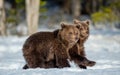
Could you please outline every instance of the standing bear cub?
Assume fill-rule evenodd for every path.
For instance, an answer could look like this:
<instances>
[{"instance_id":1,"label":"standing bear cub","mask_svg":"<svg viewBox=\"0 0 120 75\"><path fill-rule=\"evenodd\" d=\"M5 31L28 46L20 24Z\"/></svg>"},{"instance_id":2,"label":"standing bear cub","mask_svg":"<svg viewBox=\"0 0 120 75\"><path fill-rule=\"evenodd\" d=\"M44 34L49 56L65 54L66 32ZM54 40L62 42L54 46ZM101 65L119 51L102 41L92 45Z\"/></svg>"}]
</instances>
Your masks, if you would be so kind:
<instances>
[{"instance_id":1,"label":"standing bear cub","mask_svg":"<svg viewBox=\"0 0 120 75\"><path fill-rule=\"evenodd\" d=\"M61 30L60 28L57 34L54 33L56 32L39 32L32 35L26 40L23 46L23 55L25 59L27 64L26 66L28 66L30 68L36 68L38 67L43 68L47 68L58 67L56 68L68 67L70 66L67 60L68 59L70 58L69 53L68 53L70 48L71 48L76 44L79 39L80 32L79 31L79 26L81 25L70 25L63 23L61 25Z\"/></svg>"},{"instance_id":2,"label":"standing bear cub","mask_svg":"<svg viewBox=\"0 0 120 75\"><path fill-rule=\"evenodd\" d=\"M79 55L86 58L84 45L89 36L89 22L91 21L87 20L83 21L80 21L76 19L74 20L74 24L76 24L80 25L79 29L80 33L80 37L77 43L71 48L69 53L70 53L71 58L72 56L72 60L73 58L76 63L78 62L78 59L75 58L79 56ZM89 60L89 64L87 61L88 64L86 65L86 63L84 63L85 66L83 66L79 65L79 67L86 69L87 67L86 66L94 66L96 63L97 62Z\"/></svg>"}]
</instances>

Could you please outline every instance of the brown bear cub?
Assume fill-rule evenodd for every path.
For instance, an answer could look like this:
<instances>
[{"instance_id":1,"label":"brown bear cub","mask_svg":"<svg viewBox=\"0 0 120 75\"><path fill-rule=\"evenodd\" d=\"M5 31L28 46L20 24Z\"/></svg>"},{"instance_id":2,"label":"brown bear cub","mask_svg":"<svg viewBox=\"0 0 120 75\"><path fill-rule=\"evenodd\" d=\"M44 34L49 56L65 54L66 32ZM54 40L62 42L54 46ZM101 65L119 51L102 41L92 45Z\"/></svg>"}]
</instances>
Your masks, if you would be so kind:
<instances>
[{"instance_id":1,"label":"brown bear cub","mask_svg":"<svg viewBox=\"0 0 120 75\"><path fill-rule=\"evenodd\" d=\"M57 68L68 67L70 66L67 60L70 57L68 51L69 53L69 49L73 47L77 42L79 39L80 32L79 31L79 26L81 25L67 25L63 23L61 25L62 28L58 31L57 36L58 37L56 37L54 32L39 32L32 35L26 40L22 50L23 50L23 54L25 59L27 63L27 66L30 68L38 68L36 67L44 68L59 67Z\"/></svg>"},{"instance_id":2,"label":"brown bear cub","mask_svg":"<svg viewBox=\"0 0 120 75\"><path fill-rule=\"evenodd\" d=\"M76 63L79 61L74 59L76 59L76 55L80 55L84 57L85 57L85 53L84 46L85 41L88 39L89 35L89 21L88 20L84 21L74 20L74 24L76 24L80 25L79 32L80 30L80 38L77 43L78 44L74 45L75 46L71 48L70 51L70 55L72 58L72 60L73 58ZM92 66L96 64L96 62L94 61L90 61L89 59L89 63L88 66ZM81 66L79 67L86 68L87 65L85 66L78 65Z\"/></svg>"},{"instance_id":3,"label":"brown bear cub","mask_svg":"<svg viewBox=\"0 0 120 75\"><path fill-rule=\"evenodd\" d=\"M59 29L57 30L56 30L52 32L39 32L35 34L34 34L26 40L26 42L23 47L23 49L28 42L28 46L29 44L29 43L33 42L32 41L30 42L28 41L32 39L31 38L34 40L35 38L35 40L39 40L33 45L37 44L35 45L45 42L44 44L48 46L50 44L48 43L52 41L52 40L57 38L58 36ZM93 61L89 61L86 57L82 57L85 56L81 54L79 55L77 47L79 45L75 45L71 50L70 48L70 56L73 61L75 61L75 63L79 65L80 68L82 68L86 69L86 66L91 66L95 65L95 62ZM56 64L56 58L52 59L54 60L49 61L48 57L46 60L48 61L42 64L44 65L43 68L56 68L57 67ZM81 26L86 26L85 23L86 25L87 21L82 21L74 20L75 25L76 23ZM43 51L47 53L45 54L49 57L54 57L52 56L50 55L52 54L46 54L48 53L47 50L50 50L48 49L45 50L44 48L45 51ZM39 61L37 55L34 55L36 53L30 53L33 54L34 57L35 58L40 62L40 59ZM27 64L22 68L25 69L30 68ZM85 37L81 39L85 39L84 42L88 37L88 36L82 35L82 37L85 36ZM87 30L86 31L88 34L89 35L89 26L87 25L88 28L86 28ZM32 48L34 49L38 48L36 47ZM41 67L37 65L36 65L36 67ZM52 51L48 51L51 53L52 53ZM84 49L82 49L83 51L84 53ZM32 57L31 55L31 59L32 61ZM36 54L38 54L37 51ZM66 66L69 67L69 65ZM81 28L80 26L79 29ZM79 30L82 31L84 30ZM84 47L83 44L82 46ZM45 56L44 53L43 55ZM62 56L61 54L60 56ZM34 61L33 63L35 63ZM34 42L36 41L33 41ZM29 52L29 49L28 50Z\"/></svg>"},{"instance_id":4,"label":"brown bear cub","mask_svg":"<svg viewBox=\"0 0 120 75\"><path fill-rule=\"evenodd\" d=\"M80 26L79 31L80 29L80 38L77 44L78 46L78 51L79 55L85 56L84 45L84 44L88 38L89 36L89 21L88 20L84 21L74 20L74 24L79 24Z\"/></svg>"}]
</instances>

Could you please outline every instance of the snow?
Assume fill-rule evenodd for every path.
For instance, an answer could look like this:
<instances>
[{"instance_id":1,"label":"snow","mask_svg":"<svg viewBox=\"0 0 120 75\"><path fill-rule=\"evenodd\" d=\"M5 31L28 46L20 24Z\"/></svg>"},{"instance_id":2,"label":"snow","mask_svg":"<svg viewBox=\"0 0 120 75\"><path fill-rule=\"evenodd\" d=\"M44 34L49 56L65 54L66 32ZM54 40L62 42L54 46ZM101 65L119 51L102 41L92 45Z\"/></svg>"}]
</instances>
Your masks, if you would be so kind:
<instances>
[{"instance_id":1,"label":"snow","mask_svg":"<svg viewBox=\"0 0 120 75\"><path fill-rule=\"evenodd\" d=\"M89 38L85 44L85 46L86 54L88 59L96 61L97 63L96 65L92 67L88 67L88 69L82 69L78 68L74 62L70 62L71 66L72 67L59 69L58 68L54 68L48 69L40 68L24 70L22 69L23 65L24 67L25 61L22 54L22 46L24 42L28 36L24 37L11 36L7 37L0 37L0 75L120 75L120 31L118 30L99 30L91 29L90 37ZM40 29L43 30L45 29Z\"/></svg>"}]
</instances>

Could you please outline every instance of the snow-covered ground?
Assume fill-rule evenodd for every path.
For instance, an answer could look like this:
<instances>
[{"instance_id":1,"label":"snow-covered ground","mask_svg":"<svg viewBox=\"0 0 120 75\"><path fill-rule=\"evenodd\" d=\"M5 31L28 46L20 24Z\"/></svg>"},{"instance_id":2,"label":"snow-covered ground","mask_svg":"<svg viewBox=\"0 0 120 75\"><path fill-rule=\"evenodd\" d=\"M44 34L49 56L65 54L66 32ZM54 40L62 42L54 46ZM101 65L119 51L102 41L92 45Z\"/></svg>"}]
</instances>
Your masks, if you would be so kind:
<instances>
[{"instance_id":1,"label":"snow-covered ground","mask_svg":"<svg viewBox=\"0 0 120 75\"><path fill-rule=\"evenodd\" d=\"M47 69L41 68L33 69L23 70L22 68L25 63L24 59L22 55L22 46L27 37L18 37L14 36L4 37L0 37L0 75L120 75L120 31L114 30L97 30L93 29L92 31L91 29L91 33L89 38L85 44L86 54L89 60L90 59L96 61L97 63L96 65L92 67L88 67L88 69L81 69L75 66L74 63L71 63L71 66L73 67L60 69L55 68L53 69Z\"/></svg>"}]
</instances>

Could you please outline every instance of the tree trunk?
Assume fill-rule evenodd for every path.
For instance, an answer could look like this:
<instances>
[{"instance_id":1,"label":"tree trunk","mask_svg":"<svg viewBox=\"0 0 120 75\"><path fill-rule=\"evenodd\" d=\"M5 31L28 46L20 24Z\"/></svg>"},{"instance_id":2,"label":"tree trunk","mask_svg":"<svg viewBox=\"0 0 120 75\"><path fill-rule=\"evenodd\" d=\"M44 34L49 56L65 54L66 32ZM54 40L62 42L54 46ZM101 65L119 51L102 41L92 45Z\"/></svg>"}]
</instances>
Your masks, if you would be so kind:
<instances>
[{"instance_id":1,"label":"tree trunk","mask_svg":"<svg viewBox=\"0 0 120 75\"><path fill-rule=\"evenodd\" d=\"M80 4L80 0L72 0L72 13L75 18L80 16L80 8L81 8Z\"/></svg>"},{"instance_id":2,"label":"tree trunk","mask_svg":"<svg viewBox=\"0 0 120 75\"><path fill-rule=\"evenodd\" d=\"M26 13L27 18L28 32L29 36L30 35L36 32L38 27L39 14L39 10L40 0L26 0L26 9L27 15Z\"/></svg>"},{"instance_id":3,"label":"tree trunk","mask_svg":"<svg viewBox=\"0 0 120 75\"><path fill-rule=\"evenodd\" d=\"M99 1L101 0L92 0L92 4L93 6L92 7L93 11L92 9L93 13L98 11L100 7L101 2Z\"/></svg>"},{"instance_id":4,"label":"tree trunk","mask_svg":"<svg viewBox=\"0 0 120 75\"><path fill-rule=\"evenodd\" d=\"M4 36L6 35L6 31L5 20L5 13L4 4L4 0L0 0L0 33L3 37Z\"/></svg>"},{"instance_id":5,"label":"tree trunk","mask_svg":"<svg viewBox=\"0 0 120 75\"><path fill-rule=\"evenodd\" d=\"M65 14L70 14L70 9L71 1L69 0L64 0L63 3L63 7L62 7Z\"/></svg>"}]
</instances>

